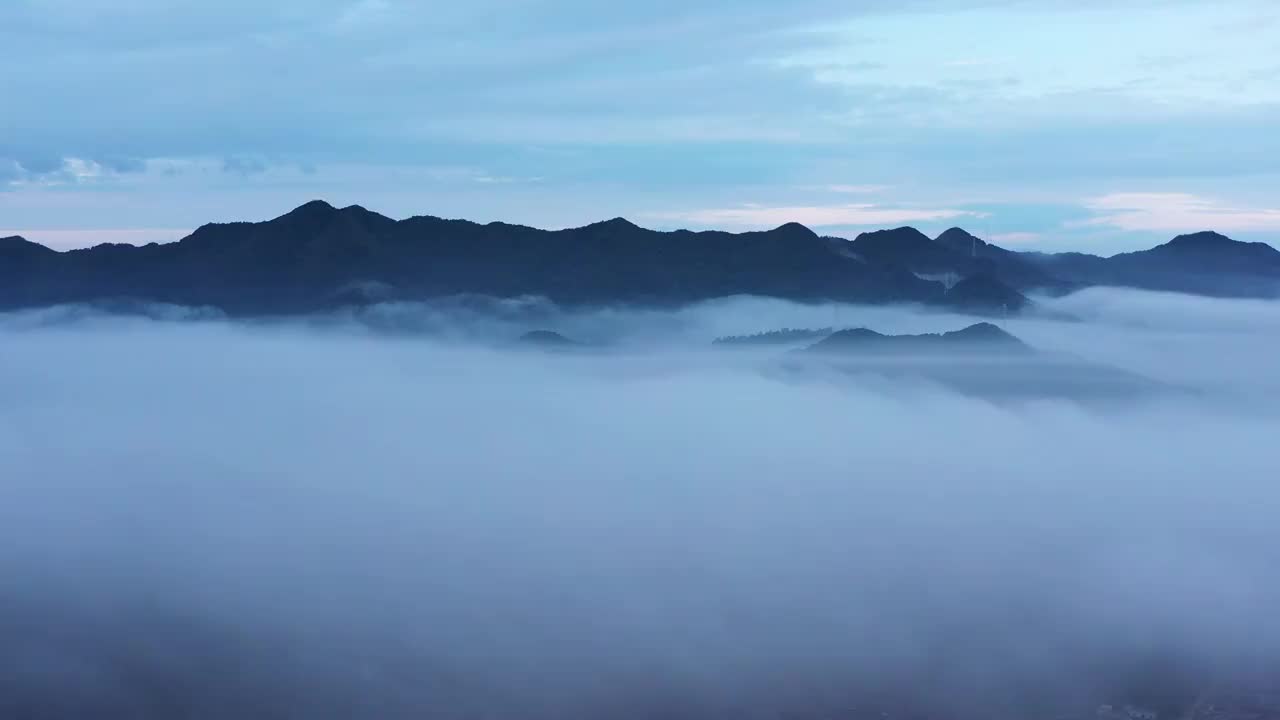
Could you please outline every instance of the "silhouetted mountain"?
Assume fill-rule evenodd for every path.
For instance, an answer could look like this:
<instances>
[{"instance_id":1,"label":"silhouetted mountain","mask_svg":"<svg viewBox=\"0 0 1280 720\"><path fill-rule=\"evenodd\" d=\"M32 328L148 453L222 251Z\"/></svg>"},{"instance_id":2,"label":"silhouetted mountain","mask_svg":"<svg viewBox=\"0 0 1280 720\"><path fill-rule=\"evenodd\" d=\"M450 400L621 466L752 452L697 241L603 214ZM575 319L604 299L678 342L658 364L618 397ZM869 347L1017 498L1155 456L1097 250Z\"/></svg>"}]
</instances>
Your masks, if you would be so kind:
<instances>
[{"instance_id":1,"label":"silhouetted mountain","mask_svg":"<svg viewBox=\"0 0 1280 720\"><path fill-rule=\"evenodd\" d=\"M985 267L1003 282L1013 287L1025 290L1031 289L1057 291L1065 289L1064 283L1017 253L979 239L961 228L953 227L944 232L936 238L935 242L955 252L981 260Z\"/></svg>"},{"instance_id":2,"label":"silhouetted mountain","mask_svg":"<svg viewBox=\"0 0 1280 720\"><path fill-rule=\"evenodd\" d=\"M357 206L340 209L316 200L268 222L205 225L178 243L145 246L109 245L60 253L7 240L3 252L23 260L0 264L0 306L11 308L121 298L186 305L213 306L235 315L307 313L342 305L383 300L417 300L464 294L510 297L536 295L564 304L603 303L674 304L739 294L761 295L804 301L830 300L863 303L913 302L955 306L941 284L922 279L903 268L859 261L848 252L847 242L824 239L794 222L766 232L657 232L617 219L568 230L548 231L501 223L487 224L425 216L396 221Z\"/></svg>"},{"instance_id":3,"label":"silhouetted mountain","mask_svg":"<svg viewBox=\"0 0 1280 720\"><path fill-rule=\"evenodd\" d=\"M985 313L1017 312L1031 303L1014 287L1041 288L1059 284L1044 272L1008 251L982 243L987 248L981 256L973 251L975 238L957 227L948 231L938 240L933 240L914 228L904 227L860 234L849 246L855 256L882 266L906 269L920 278L940 282L947 288L946 301L949 306Z\"/></svg>"},{"instance_id":4,"label":"silhouetted mountain","mask_svg":"<svg viewBox=\"0 0 1280 720\"><path fill-rule=\"evenodd\" d=\"M29 271L35 268L41 260L57 255L56 252L42 245L27 240L19 236L0 238L0 278L4 277L3 273L7 271L11 273Z\"/></svg>"},{"instance_id":5,"label":"silhouetted mountain","mask_svg":"<svg viewBox=\"0 0 1280 720\"><path fill-rule=\"evenodd\" d=\"M35 257L52 254L57 254L52 250L37 243L31 242L20 236L0 237L0 259L7 261L15 261L30 257Z\"/></svg>"},{"instance_id":6,"label":"silhouetted mountain","mask_svg":"<svg viewBox=\"0 0 1280 720\"><path fill-rule=\"evenodd\" d=\"M496 222L485 224L423 216L397 221L357 206L340 209L316 200L270 221L205 225L177 243L141 246L105 244L61 253L17 237L0 239L0 309L121 300L216 308L233 315L293 314L388 300L423 300L462 295L501 297L541 296L561 304L631 303L669 305L742 294L815 302L889 303L912 302L990 314L1014 313L1029 304L1018 288L1053 287L1055 277L1077 284L1111 284L1223 295L1273 296L1280 285L1280 253L1262 243L1239 243L1212 232L1183 236L1152 250L1104 259L1074 254L1045 256L1009 252L954 228L933 240L911 228L865 233L852 241L821 237L793 222L769 231L739 233L646 230L620 218L571 229L550 231Z\"/></svg>"},{"instance_id":7,"label":"silhouetted mountain","mask_svg":"<svg viewBox=\"0 0 1280 720\"><path fill-rule=\"evenodd\" d=\"M945 297L950 306L977 312L1008 314L1016 313L1027 307L1031 303L1026 297L999 280L990 272L984 271L965 278L956 283L947 290Z\"/></svg>"},{"instance_id":8,"label":"silhouetted mountain","mask_svg":"<svg viewBox=\"0 0 1280 720\"><path fill-rule=\"evenodd\" d=\"M1239 275L1266 275L1280 278L1280 251L1262 242L1238 242L1215 232L1202 232L1179 236L1167 243L1148 250L1117 255L1108 260L1109 265L1135 271L1153 273L1163 272L1205 274L1209 273Z\"/></svg>"},{"instance_id":9,"label":"silhouetted mountain","mask_svg":"<svg viewBox=\"0 0 1280 720\"><path fill-rule=\"evenodd\" d=\"M871 262L897 265L919 274L934 274L957 273L965 275L978 270L978 265L967 256L937 243L913 227L904 227L895 229L866 232L859 235L851 242L853 250Z\"/></svg>"},{"instance_id":10,"label":"silhouetted mountain","mask_svg":"<svg viewBox=\"0 0 1280 720\"><path fill-rule=\"evenodd\" d=\"M1148 250L1120 254L1107 258L1078 253L1043 254L1023 253L1024 257L1060 278L1081 284L1122 286L1228 297L1256 297L1271 298L1280 296L1280 251L1262 242L1240 242L1214 232L1201 232L1177 237L1167 243Z\"/></svg>"},{"instance_id":11,"label":"silhouetted mountain","mask_svg":"<svg viewBox=\"0 0 1280 720\"><path fill-rule=\"evenodd\" d=\"M878 379L928 381L964 394L995 400L1017 400L1055 398L1107 403L1176 390L1129 372L1080 360L1074 357L1040 352L993 324L979 323L951 333L888 336L865 328L838 331L810 347L789 354L781 367L802 376L817 372L824 375L833 371L852 378L872 376Z\"/></svg>"},{"instance_id":12,"label":"silhouetted mountain","mask_svg":"<svg viewBox=\"0 0 1280 720\"><path fill-rule=\"evenodd\" d=\"M991 254L992 249L1004 253L1010 252L987 243L961 228L957 227L952 227L942 233L935 239L936 243L962 254L977 256L985 256Z\"/></svg>"},{"instance_id":13,"label":"silhouetted mountain","mask_svg":"<svg viewBox=\"0 0 1280 720\"><path fill-rule=\"evenodd\" d=\"M22 283L24 278L33 278L39 276L49 262L58 257L58 253L42 245L27 240L19 236L0 238L0 306L26 306L40 303L25 292Z\"/></svg>"},{"instance_id":14,"label":"silhouetted mountain","mask_svg":"<svg viewBox=\"0 0 1280 720\"><path fill-rule=\"evenodd\" d=\"M838 331L808 348L807 352L828 353L864 353L908 355L948 353L1025 353L1030 349L1019 339L991 323L978 323L957 331L935 334L905 335L885 335L866 328L859 328Z\"/></svg>"},{"instance_id":15,"label":"silhouetted mountain","mask_svg":"<svg viewBox=\"0 0 1280 720\"><path fill-rule=\"evenodd\" d=\"M762 332L752 335L728 336L717 338L712 344L732 346L767 345L780 345L815 340L829 336L835 331L832 327L817 329L806 329L786 328L778 330Z\"/></svg>"}]
</instances>

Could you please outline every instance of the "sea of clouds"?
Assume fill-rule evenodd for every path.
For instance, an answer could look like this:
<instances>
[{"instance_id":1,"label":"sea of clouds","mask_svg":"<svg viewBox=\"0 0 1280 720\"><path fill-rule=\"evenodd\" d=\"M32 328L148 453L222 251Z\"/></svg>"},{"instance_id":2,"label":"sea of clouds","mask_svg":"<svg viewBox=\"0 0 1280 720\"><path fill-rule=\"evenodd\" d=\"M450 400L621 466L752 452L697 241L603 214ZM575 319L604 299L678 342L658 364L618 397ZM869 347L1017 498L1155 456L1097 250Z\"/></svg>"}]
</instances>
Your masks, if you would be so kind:
<instances>
[{"instance_id":1,"label":"sea of clouds","mask_svg":"<svg viewBox=\"0 0 1280 720\"><path fill-rule=\"evenodd\" d=\"M1043 313L998 323L1035 347L1144 375L1181 392L1100 407L1047 398L996 404L921 382L811 379L769 370L779 349L713 350L714 337L790 327L866 327L889 333L957 330L974 319L907 308L807 306L756 298L734 298L677 310L563 310L533 299L389 305L306 319L232 322L204 309L158 308L124 314L65 307L0 316L0 717L850 718L877 703L975 717L1015 716L1131 695L1176 704L1232 668L1280 653L1280 364L1280 304L1098 289L1040 302ZM512 343L528 329L553 329L599 349L549 354Z\"/></svg>"}]
</instances>

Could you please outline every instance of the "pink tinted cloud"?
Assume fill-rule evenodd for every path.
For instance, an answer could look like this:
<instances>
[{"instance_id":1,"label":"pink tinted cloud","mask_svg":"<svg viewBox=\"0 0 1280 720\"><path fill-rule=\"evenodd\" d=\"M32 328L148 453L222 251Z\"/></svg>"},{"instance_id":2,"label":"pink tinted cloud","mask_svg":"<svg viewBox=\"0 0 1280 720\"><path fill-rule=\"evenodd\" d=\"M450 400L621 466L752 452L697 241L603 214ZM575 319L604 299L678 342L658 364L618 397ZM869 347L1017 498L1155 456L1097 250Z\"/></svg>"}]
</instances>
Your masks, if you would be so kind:
<instances>
[{"instance_id":1,"label":"pink tinted cloud","mask_svg":"<svg viewBox=\"0 0 1280 720\"><path fill-rule=\"evenodd\" d=\"M1100 213L1099 217L1084 221L1084 225L1106 225L1129 231L1149 231L1190 232L1204 230L1231 232L1271 231L1280 230L1280 209L1238 206L1222 203L1216 200L1187 193L1114 193L1085 201L1086 207Z\"/></svg>"},{"instance_id":2,"label":"pink tinted cloud","mask_svg":"<svg viewBox=\"0 0 1280 720\"><path fill-rule=\"evenodd\" d=\"M771 228L790 222L797 222L810 227L835 226L883 226L947 220L966 217L984 217L982 213L964 210L885 207L872 204L841 204L822 206L776 206L744 205L732 208L706 209L654 214L649 216L658 219L680 221L706 226L744 228Z\"/></svg>"},{"instance_id":3,"label":"pink tinted cloud","mask_svg":"<svg viewBox=\"0 0 1280 720\"><path fill-rule=\"evenodd\" d=\"M1004 233L995 233L986 238L990 242L1001 245L1033 244L1040 241L1043 237L1041 234L1032 232L1008 232Z\"/></svg>"}]
</instances>

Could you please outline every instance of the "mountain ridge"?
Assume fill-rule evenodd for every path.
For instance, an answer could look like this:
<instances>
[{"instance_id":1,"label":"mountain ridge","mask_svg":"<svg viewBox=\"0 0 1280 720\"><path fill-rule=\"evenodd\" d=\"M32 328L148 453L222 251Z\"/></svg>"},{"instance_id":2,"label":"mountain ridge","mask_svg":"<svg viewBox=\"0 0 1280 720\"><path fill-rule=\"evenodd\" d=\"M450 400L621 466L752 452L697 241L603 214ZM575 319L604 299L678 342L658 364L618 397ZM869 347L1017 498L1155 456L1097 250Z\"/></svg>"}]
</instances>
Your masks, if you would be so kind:
<instances>
[{"instance_id":1,"label":"mountain ridge","mask_svg":"<svg viewBox=\"0 0 1280 720\"><path fill-rule=\"evenodd\" d=\"M1280 250L1266 243L1239 241L1212 230L1179 235L1167 242L1148 249L1102 256L1076 252L1056 253L1018 253L1029 261L1065 281L1080 285L1105 285L1187 293L1218 297L1257 298L1280 298Z\"/></svg>"},{"instance_id":2,"label":"mountain ridge","mask_svg":"<svg viewBox=\"0 0 1280 720\"><path fill-rule=\"evenodd\" d=\"M106 244L61 252L16 236L0 240L0 307L13 308L119 299L215 307L233 315L297 314L384 300L420 300L466 293L502 297L538 295L563 304L633 303L671 305L735 295L758 295L807 302L914 303L988 315L1017 312L1031 305L1024 291L1063 292L1089 285L1116 285L1217 294L1270 297L1280 293L1280 252L1265 243L1243 243L1209 231L1182 235L1156 248L1104 258L1081 254L1050 255L1009 251L955 227L932 238L911 227L865 232L852 239L820 236L800 223L786 223L770 230L739 232L646 229L620 216L575 228L548 230L496 221L485 224L424 214L397 220L354 204L342 208L315 199L267 221L206 223L174 243L138 245Z\"/></svg>"},{"instance_id":3,"label":"mountain ridge","mask_svg":"<svg viewBox=\"0 0 1280 720\"><path fill-rule=\"evenodd\" d=\"M564 230L545 230L502 223L481 224L426 215L395 220L355 205L339 209L324 201L312 201L264 222L206 223L178 242L134 247L102 245L80 250L47 253L25 262L0 264L0 305L9 308L124 298L184 305L213 306L236 316L319 312L336 306L390 299L421 300L464 293L505 297L539 295L564 304L601 303L678 304L738 294L777 297L794 300L872 303L922 303L962 309L946 297L943 287L898 268L868 266L839 255L829 242L802 225L790 222L772 230L738 233L647 230L621 218ZM367 297L364 288L379 287L378 297Z\"/></svg>"},{"instance_id":4,"label":"mountain ridge","mask_svg":"<svg viewBox=\"0 0 1280 720\"><path fill-rule=\"evenodd\" d=\"M864 327L839 330L805 349L807 353L833 353L858 352L918 354L923 353L952 353L957 351L1006 354L1029 352L1030 348L1021 340L994 324L983 322L970 325L960 330L938 333L891 335L880 333Z\"/></svg>"},{"instance_id":5,"label":"mountain ridge","mask_svg":"<svg viewBox=\"0 0 1280 720\"><path fill-rule=\"evenodd\" d=\"M863 232L850 242L850 247L861 256L873 262L899 265L929 279L936 279L948 284L977 275L991 275L1016 291L1055 290L1062 284L1032 263L1009 251L981 240L960 228L952 228L933 238L910 226L886 230Z\"/></svg>"}]
</instances>

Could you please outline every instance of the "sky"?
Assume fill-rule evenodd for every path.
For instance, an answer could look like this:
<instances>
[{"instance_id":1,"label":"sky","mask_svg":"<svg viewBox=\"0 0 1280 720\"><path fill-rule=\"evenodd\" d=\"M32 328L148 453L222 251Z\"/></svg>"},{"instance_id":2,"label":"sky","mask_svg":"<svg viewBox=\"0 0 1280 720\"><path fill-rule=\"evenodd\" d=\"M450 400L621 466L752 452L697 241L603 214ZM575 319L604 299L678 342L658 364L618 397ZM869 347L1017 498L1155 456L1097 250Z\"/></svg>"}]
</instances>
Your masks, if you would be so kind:
<instances>
[{"instance_id":1,"label":"sky","mask_svg":"<svg viewBox=\"0 0 1280 720\"><path fill-rule=\"evenodd\" d=\"M1280 6L1272 0L1083 0L1071 3L1043 0L652 0L642 3L601 3L590 0L423 0L5 0L0 8L0 236L17 234L60 248L115 242L171 242L205 222L268 219L310 199L360 205L396 217L426 214L567 228L620 215L652 228L762 229L795 220L833 236L909 224L934 233L956 224L1011 248L1111 253L1151 246L1180 233L1214 229L1244 240L1280 241L1280 45Z\"/></svg>"}]
</instances>

